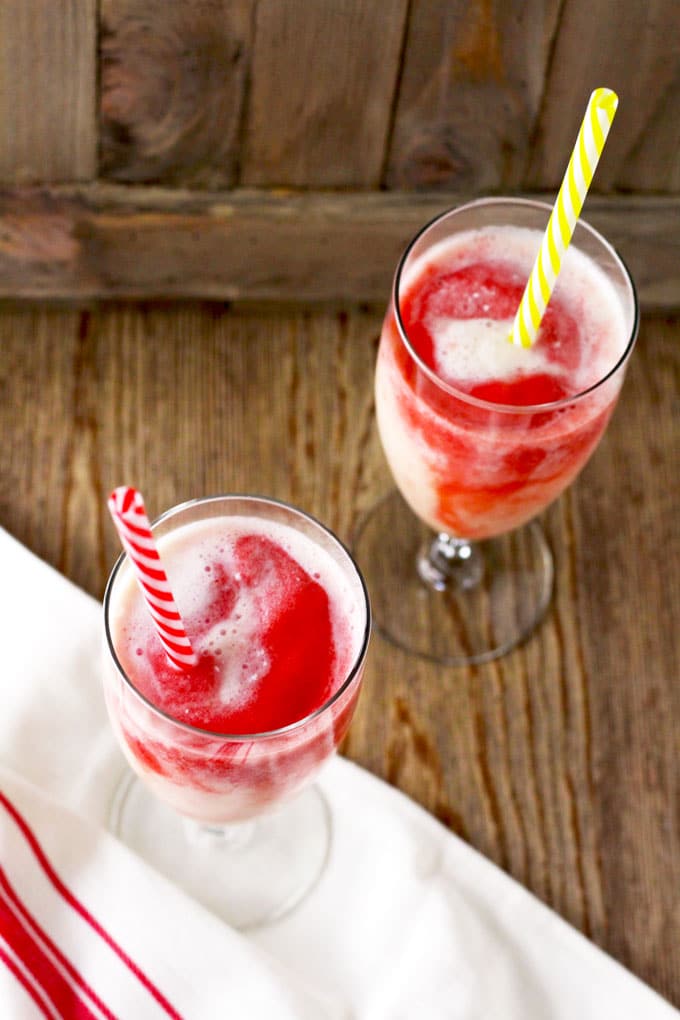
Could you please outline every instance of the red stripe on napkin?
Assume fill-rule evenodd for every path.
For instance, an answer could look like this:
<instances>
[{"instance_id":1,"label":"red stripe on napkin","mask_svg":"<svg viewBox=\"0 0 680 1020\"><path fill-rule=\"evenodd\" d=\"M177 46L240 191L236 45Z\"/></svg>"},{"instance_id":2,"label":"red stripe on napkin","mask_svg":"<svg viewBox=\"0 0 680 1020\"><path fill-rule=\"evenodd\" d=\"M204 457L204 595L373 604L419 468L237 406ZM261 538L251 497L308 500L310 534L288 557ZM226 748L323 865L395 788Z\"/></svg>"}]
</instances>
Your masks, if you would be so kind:
<instances>
[{"instance_id":1,"label":"red stripe on napkin","mask_svg":"<svg viewBox=\"0 0 680 1020\"><path fill-rule=\"evenodd\" d=\"M115 1016L72 964L59 949L44 929L30 913L9 881L3 869L0 866L0 896L4 895L5 900L36 944L42 954L50 958L53 964L65 971L72 984L79 988L82 995L97 1007L100 1015L110 1020L116 1020ZM18 952L17 948L12 942L12 948ZM22 957L23 963L28 962Z\"/></svg>"},{"instance_id":2,"label":"red stripe on napkin","mask_svg":"<svg viewBox=\"0 0 680 1020\"><path fill-rule=\"evenodd\" d=\"M0 959L6 966L24 988L37 1006L48 1020L54 1020L55 1013L53 1009L49 1008L43 995L36 987L34 983L4 948L0 945Z\"/></svg>"},{"instance_id":3,"label":"red stripe on napkin","mask_svg":"<svg viewBox=\"0 0 680 1020\"><path fill-rule=\"evenodd\" d=\"M33 831L18 810L0 790L0 804L16 824L45 874L55 889L69 906L78 914L119 958L171 1020L182 1020L181 1016L149 978L68 888L55 872Z\"/></svg>"},{"instance_id":4,"label":"red stripe on napkin","mask_svg":"<svg viewBox=\"0 0 680 1020\"><path fill-rule=\"evenodd\" d=\"M3 893L0 897L0 930L6 942L53 1005L60 1016L72 1018L72 1020L99 1020L82 999L78 987L73 984L62 974L8 904Z\"/></svg>"}]
</instances>

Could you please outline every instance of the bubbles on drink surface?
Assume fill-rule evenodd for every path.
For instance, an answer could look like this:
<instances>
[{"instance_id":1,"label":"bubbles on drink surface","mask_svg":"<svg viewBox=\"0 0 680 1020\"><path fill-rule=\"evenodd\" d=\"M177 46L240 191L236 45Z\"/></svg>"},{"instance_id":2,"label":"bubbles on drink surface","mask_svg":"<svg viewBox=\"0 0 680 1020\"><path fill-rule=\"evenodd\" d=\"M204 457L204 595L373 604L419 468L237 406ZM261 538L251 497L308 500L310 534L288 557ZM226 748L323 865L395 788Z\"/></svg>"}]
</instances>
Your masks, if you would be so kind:
<instances>
[{"instance_id":1,"label":"bubbles on drink surface","mask_svg":"<svg viewBox=\"0 0 680 1020\"><path fill-rule=\"evenodd\" d=\"M406 332L417 353L447 383L473 393L472 384L521 382L521 377L538 376L536 399L525 399L531 388L521 384L513 403L539 403L578 393L599 380L618 361L627 340L622 305L611 283L595 263L572 245L566 255L562 270L535 344L529 349L514 347L506 340L543 235L537 230L507 226L465 231L433 246L426 255L416 259L403 276L401 305Z\"/></svg>"},{"instance_id":2,"label":"bubbles on drink surface","mask_svg":"<svg viewBox=\"0 0 680 1020\"><path fill-rule=\"evenodd\" d=\"M161 647L132 577L118 604L117 644L121 661L137 687L153 703L171 715L216 732L259 732L295 722L321 706L346 676L363 638L355 609L356 594L332 556L306 536L285 525L244 517L223 517L186 525L160 540L159 550L199 662L185 674L173 669Z\"/></svg>"}]
</instances>

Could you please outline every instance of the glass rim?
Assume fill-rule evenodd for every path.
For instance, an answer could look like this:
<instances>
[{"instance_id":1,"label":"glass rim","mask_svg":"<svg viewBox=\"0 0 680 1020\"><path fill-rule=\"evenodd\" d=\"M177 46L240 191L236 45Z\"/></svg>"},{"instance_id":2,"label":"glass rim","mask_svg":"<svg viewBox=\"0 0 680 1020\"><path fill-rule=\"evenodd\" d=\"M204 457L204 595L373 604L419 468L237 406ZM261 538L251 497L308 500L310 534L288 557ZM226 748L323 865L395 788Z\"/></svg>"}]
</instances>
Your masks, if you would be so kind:
<instances>
[{"instance_id":1,"label":"glass rim","mask_svg":"<svg viewBox=\"0 0 680 1020\"><path fill-rule=\"evenodd\" d=\"M266 496L236 493L201 497L185 501L169 508L151 522L152 530L169 518L189 508L206 504L245 500L290 511L321 529L347 558L360 584L365 612L365 622L361 643L350 670L340 686L324 703L306 716L277 729L245 734L241 733L223 733L195 726L177 718L155 704L139 690L128 676L117 655L109 624L112 593L117 578L123 565L129 558L125 550L118 556L107 581L103 601L104 623L107 650L119 676L134 695L146 705L155 715L192 735L236 743L243 743L271 739L293 733L326 712L352 685L360 673L366 658L371 632L371 610L366 582L351 552L332 530L315 517L289 503Z\"/></svg>"},{"instance_id":2,"label":"glass rim","mask_svg":"<svg viewBox=\"0 0 680 1020\"><path fill-rule=\"evenodd\" d=\"M511 205L521 206L551 213L553 208L549 204L538 200L497 196L476 199L445 210L433 217L421 227L411 239L401 256L393 279L392 298L396 323L400 337L410 356L420 369L438 388L459 400L485 410L518 415L551 412L576 403L599 388L617 372L628 360L638 335L640 316L638 297L632 276L624 260L612 245L593 227L586 221L579 218L576 225L583 228L603 246L619 266L630 288L633 302L633 320L629 338L620 357L604 376L588 387L575 394L544 403L518 405L498 403L473 396L445 381L421 359L412 346L402 317L399 299L399 289L402 275L409 257L416 243L435 225L449 216L478 206Z\"/></svg>"}]
</instances>

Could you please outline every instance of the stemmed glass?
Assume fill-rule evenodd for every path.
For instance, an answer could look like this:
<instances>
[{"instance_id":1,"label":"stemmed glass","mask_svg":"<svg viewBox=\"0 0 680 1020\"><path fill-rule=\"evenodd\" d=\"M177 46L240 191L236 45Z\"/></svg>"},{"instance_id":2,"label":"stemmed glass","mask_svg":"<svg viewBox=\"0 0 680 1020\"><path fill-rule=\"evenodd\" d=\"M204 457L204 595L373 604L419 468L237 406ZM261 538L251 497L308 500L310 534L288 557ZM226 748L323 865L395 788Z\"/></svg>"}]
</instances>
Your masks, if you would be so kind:
<instances>
[{"instance_id":1,"label":"stemmed glass","mask_svg":"<svg viewBox=\"0 0 680 1020\"><path fill-rule=\"evenodd\" d=\"M392 297L382 329L375 379L377 421L382 445L398 489L379 502L362 521L352 546L369 585L376 629L401 648L433 660L454 665L487 661L502 655L529 635L548 608L553 584L553 557L537 517L571 482L596 448L615 405L638 330L638 309L634 283L619 256L601 235L582 220L577 223L572 244L593 261L609 282L620 305L625 331L623 350L590 385L577 394L535 405L505 404L473 396L443 380L417 353L405 319L404 297L417 287L417 277L435 249L465 231L514 226L544 232L551 210L546 204L516 199L492 198L479 200L440 215L418 233L404 252L395 274Z\"/></svg>"},{"instance_id":2,"label":"stemmed glass","mask_svg":"<svg viewBox=\"0 0 680 1020\"><path fill-rule=\"evenodd\" d=\"M192 726L155 706L140 692L122 666L116 647L120 595L129 581L130 563L123 554L113 568L104 596L104 694L112 728L132 769L118 790L111 820L112 830L133 849L204 904L241 930L268 923L297 905L321 875L330 849L331 809L313 780L346 734L359 696L370 630L370 609L364 581L349 552L330 531L310 516L281 502L257 497L224 496L191 501L169 510L151 526L157 540L182 526L233 515L283 524L303 534L338 565L350 596L358 642L351 666L335 686L327 700L308 716L278 730L251 734L216 733Z\"/></svg>"}]
</instances>

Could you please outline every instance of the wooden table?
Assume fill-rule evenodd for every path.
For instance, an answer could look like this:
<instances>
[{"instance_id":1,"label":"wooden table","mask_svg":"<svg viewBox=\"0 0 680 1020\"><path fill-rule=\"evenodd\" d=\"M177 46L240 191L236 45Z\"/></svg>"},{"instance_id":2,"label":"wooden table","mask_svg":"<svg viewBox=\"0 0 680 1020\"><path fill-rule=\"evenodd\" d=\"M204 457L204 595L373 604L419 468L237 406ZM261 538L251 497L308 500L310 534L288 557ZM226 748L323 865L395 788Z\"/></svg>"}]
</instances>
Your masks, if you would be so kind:
<instances>
[{"instance_id":1,"label":"wooden table","mask_svg":"<svg viewBox=\"0 0 680 1020\"><path fill-rule=\"evenodd\" d=\"M646 317L616 416L589 466L564 497L543 516L557 565L556 591L548 618L526 645L489 666L454 669L426 664L373 638L364 692L344 753L407 793L674 1003L680 1004L680 750L678 480L677 374L680 319ZM372 375L381 315L378 310L230 309L219 305L122 306L76 310L5 308L0 314L0 523L83 588L100 597L118 545L105 508L105 495L114 484L133 483L144 491L151 514L192 496L227 491L257 492L288 500L318 515L347 540L361 515L391 485L374 424Z\"/></svg>"}]
</instances>

